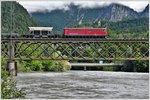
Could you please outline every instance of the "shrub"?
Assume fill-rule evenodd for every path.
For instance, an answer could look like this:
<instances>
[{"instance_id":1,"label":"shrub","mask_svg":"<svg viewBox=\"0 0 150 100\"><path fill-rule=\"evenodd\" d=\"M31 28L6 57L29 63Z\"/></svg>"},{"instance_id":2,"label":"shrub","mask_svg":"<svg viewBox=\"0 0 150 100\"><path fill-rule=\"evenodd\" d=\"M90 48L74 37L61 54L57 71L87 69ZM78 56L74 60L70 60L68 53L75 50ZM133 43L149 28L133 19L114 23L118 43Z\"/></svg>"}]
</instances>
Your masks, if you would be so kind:
<instances>
[{"instance_id":1,"label":"shrub","mask_svg":"<svg viewBox=\"0 0 150 100\"><path fill-rule=\"evenodd\" d=\"M20 72L31 72L32 71L30 66L27 65L29 65L27 61L23 61L19 62L18 60L17 65L19 73Z\"/></svg>"},{"instance_id":2,"label":"shrub","mask_svg":"<svg viewBox=\"0 0 150 100\"><path fill-rule=\"evenodd\" d=\"M103 67L103 71L113 71L113 67L111 66L112 67L109 66L107 67Z\"/></svg>"},{"instance_id":3,"label":"shrub","mask_svg":"<svg viewBox=\"0 0 150 100\"><path fill-rule=\"evenodd\" d=\"M42 62L37 60L33 60L35 61L31 61L30 66L31 70L34 71L42 71L43 67Z\"/></svg>"},{"instance_id":4,"label":"shrub","mask_svg":"<svg viewBox=\"0 0 150 100\"><path fill-rule=\"evenodd\" d=\"M135 61L133 62L137 72L149 72L149 61Z\"/></svg>"},{"instance_id":5,"label":"shrub","mask_svg":"<svg viewBox=\"0 0 150 100\"><path fill-rule=\"evenodd\" d=\"M2 62L1 67L2 68L1 73L1 79L2 77L1 82L1 98L4 99L13 99L16 98L14 99L19 98L24 98L25 94L22 89L18 89L16 86L16 82L13 78L12 76L8 76L8 72L6 70L6 62L2 57L2 61L0 62Z\"/></svg>"},{"instance_id":6,"label":"shrub","mask_svg":"<svg viewBox=\"0 0 150 100\"><path fill-rule=\"evenodd\" d=\"M47 60L42 62L44 72L45 71L53 71L53 67L52 69L53 65L55 65L55 61L49 60Z\"/></svg>"},{"instance_id":7,"label":"shrub","mask_svg":"<svg viewBox=\"0 0 150 100\"><path fill-rule=\"evenodd\" d=\"M60 60L62 61L45 61L42 63L44 67L44 71L53 71L57 72L57 71L61 72L65 71L70 70L71 66L68 61L64 60Z\"/></svg>"}]
</instances>

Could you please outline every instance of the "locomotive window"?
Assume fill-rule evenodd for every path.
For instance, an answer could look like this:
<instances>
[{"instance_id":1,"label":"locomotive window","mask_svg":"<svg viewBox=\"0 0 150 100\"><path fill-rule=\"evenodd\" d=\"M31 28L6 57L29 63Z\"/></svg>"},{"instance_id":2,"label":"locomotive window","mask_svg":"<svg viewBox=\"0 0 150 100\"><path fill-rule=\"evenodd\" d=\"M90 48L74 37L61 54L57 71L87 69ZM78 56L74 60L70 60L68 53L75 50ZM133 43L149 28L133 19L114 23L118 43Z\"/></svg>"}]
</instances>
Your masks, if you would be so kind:
<instances>
[{"instance_id":1,"label":"locomotive window","mask_svg":"<svg viewBox=\"0 0 150 100\"><path fill-rule=\"evenodd\" d=\"M34 35L40 35L40 31L34 31Z\"/></svg>"},{"instance_id":2,"label":"locomotive window","mask_svg":"<svg viewBox=\"0 0 150 100\"><path fill-rule=\"evenodd\" d=\"M42 31L42 35L47 35L48 33L48 31Z\"/></svg>"},{"instance_id":3,"label":"locomotive window","mask_svg":"<svg viewBox=\"0 0 150 100\"><path fill-rule=\"evenodd\" d=\"M77 29L77 32L81 32L83 30L81 29Z\"/></svg>"},{"instance_id":4,"label":"locomotive window","mask_svg":"<svg viewBox=\"0 0 150 100\"><path fill-rule=\"evenodd\" d=\"M88 29L88 31L93 31L90 29Z\"/></svg>"},{"instance_id":5,"label":"locomotive window","mask_svg":"<svg viewBox=\"0 0 150 100\"><path fill-rule=\"evenodd\" d=\"M32 31L30 31L30 34L34 34L34 32Z\"/></svg>"},{"instance_id":6,"label":"locomotive window","mask_svg":"<svg viewBox=\"0 0 150 100\"><path fill-rule=\"evenodd\" d=\"M96 30L98 29L93 29L94 32L98 31Z\"/></svg>"}]
</instances>

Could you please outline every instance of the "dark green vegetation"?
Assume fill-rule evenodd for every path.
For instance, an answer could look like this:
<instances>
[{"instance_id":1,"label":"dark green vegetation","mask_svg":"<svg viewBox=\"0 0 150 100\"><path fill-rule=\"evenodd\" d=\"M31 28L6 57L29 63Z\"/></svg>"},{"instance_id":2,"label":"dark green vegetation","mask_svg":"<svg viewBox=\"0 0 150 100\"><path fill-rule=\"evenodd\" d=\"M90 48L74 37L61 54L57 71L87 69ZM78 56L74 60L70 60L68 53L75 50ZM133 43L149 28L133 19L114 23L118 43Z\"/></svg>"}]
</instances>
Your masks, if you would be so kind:
<instances>
[{"instance_id":1,"label":"dark green vegetation","mask_svg":"<svg viewBox=\"0 0 150 100\"><path fill-rule=\"evenodd\" d=\"M4 99L11 99L24 98L25 94L22 89L18 89L16 86L16 83L12 76L8 76L8 72L6 70L6 62L3 58L2 56L1 61L1 98Z\"/></svg>"},{"instance_id":2,"label":"dark green vegetation","mask_svg":"<svg viewBox=\"0 0 150 100\"><path fill-rule=\"evenodd\" d=\"M108 28L109 29L114 33L119 34L119 33L122 34L138 34L147 33L148 35L149 31L149 25L148 21L149 23L149 18L138 18L140 19L124 20L126 21L113 22L109 23ZM141 36L142 38L142 35Z\"/></svg>"},{"instance_id":3,"label":"dark green vegetation","mask_svg":"<svg viewBox=\"0 0 150 100\"><path fill-rule=\"evenodd\" d=\"M124 68L123 66L122 70L130 72L134 71L139 72L149 72L149 61L140 61L136 60L138 61L125 61L124 64Z\"/></svg>"},{"instance_id":4,"label":"dark green vegetation","mask_svg":"<svg viewBox=\"0 0 150 100\"><path fill-rule=\"evenodd\" d=\"M137 60L133 61L128 60L126 61L117 61L118 62L123 64L123 66L109 67L103 67L103 70L108 71L117 71L132 72L149 72L149 61L143 61L139 60L141 61L135 61ZM115 63L116 61L115 61L111 61Z\"/></svg>"},{"instance_id":5,"label":"dark green vegetation","mask_svg":"<svg viewBox=\"0 0 150 100\"><path fill-rule=\"evenodd\" d=\"M14 1L12 1L12 3L9 1L2 1L1 4L1 20L2 18L1 22L2 21L1 25L2 33L9 33L10 31L11 15L11 4L13 9L12 10L13 16L12 14L13 20L13 31L14 33L25 34L28 32L28 27L31 26L35 26L34 22L30 15L28 13L26 9L22 6L16 2Z\"/></svg>"},{"instance_id":6,"label":"dark green vegetation","mask_svg":"<svg viewBox=\"0 0 150 100\"><path fill-rule=\"evenodd\" d=\"M20 72L24 72L39 71L47 71L60 72L64 72L70 70L71 67L68 61L63 60L59 61L54 61L50 60L44 61L46 60L43 61L36 60L32 61L26 61L18 62L18 71Z\"/></svg>"},{"instance_id":7,"label":"dark green vegetation","mask_svg":"<svg viewBox=\"0 0 150 100\"><path fill-rule=\"evenodd\" d=\"M71 67L68 61L64 60L57 60L59 61L49 60L45 61L39 60L41 61L35 60L31 60L33 61L23 61L19 63L18 62L19 70L22 71L59 71L61 72L70 70ZM37 55L44 56L48 56L48 54L50 54L52 55L50 56L55 58L59 56L60 54L61 56L61 52L59 51L54 52L56 53L51 54L53 51L53 49L49 47L49 48L46 47L48 46L45 44L46 45L42 44L41 45L42 48L47 48L47 49L45 50L42 49L37 47L39 47L39 45L35 43L32 43L32 46L29 47L27 46L31 44L29 44L22 45L22 48L23 50L20 51L24 51L25 52L21 53L21 55L27 55L31 53L30 57L31 56L35 56L36 57ZM28 47L25 51L24 50L24 48L25 48ZM50 45L53 46L54 48L54 45ZM34 52L32 51L35 50ZM42 54L40 53L43 52Z\"/></svg>"}]
</instances>

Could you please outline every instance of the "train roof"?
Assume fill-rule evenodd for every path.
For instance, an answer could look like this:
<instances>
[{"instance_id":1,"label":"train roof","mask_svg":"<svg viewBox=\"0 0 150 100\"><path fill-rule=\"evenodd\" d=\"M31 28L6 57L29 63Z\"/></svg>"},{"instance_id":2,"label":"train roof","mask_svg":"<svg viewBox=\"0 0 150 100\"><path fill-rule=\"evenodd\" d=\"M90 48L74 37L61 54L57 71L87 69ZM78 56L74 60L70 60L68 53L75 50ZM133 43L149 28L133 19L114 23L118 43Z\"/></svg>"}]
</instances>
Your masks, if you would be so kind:
<instances>
[{"instance_id":1,"label":"train roof","mask_svg":"<svg viewBox=\"0 0 150 100\"><path fill-rule=\"evenodd\" d=\"M99 28L87 27L83 27L81 28L63 28L66 29L108 29L106 28Z\"/></svg>"},{"instance_id":2,"label":"train roof","mask_svg":"<svg viewBox=\"0 0 150 100\"><path fill-rule=\"evenodd\" d=\"M38 30L39 31L44 30L48 31L52 31L53 27L28 27L30 31Z\"/></svg>"}]
</instances>

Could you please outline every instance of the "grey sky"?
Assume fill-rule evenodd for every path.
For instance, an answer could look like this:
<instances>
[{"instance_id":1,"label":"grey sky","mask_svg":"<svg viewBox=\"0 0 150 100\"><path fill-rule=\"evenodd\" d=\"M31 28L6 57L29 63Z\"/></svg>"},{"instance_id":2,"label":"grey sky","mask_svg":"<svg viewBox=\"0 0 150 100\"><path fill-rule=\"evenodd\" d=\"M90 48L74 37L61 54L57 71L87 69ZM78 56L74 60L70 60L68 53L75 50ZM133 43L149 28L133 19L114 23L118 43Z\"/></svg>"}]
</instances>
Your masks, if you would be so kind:
<instances>
[{"instance_id":1,"label":"grey sky","mask_svg":"<svg viewBox=\"0 0 150 100\"><path fill-rule=\"evenodd\" d=\"M98 6L107 5L111 3L119 3L127 6L139 12L143 10L148 4L150 2L146 1L139 1L135 0L137 1L118 1L114 2L110 1L19 1L20 4L30 12L41 11L47 10L46 9L50 11L56 9L61 9L68 10L68 5L72 2L76 5L80 5L80 7L86 8L84 7L93 8Z\"/></svg>"}]
</instances>

